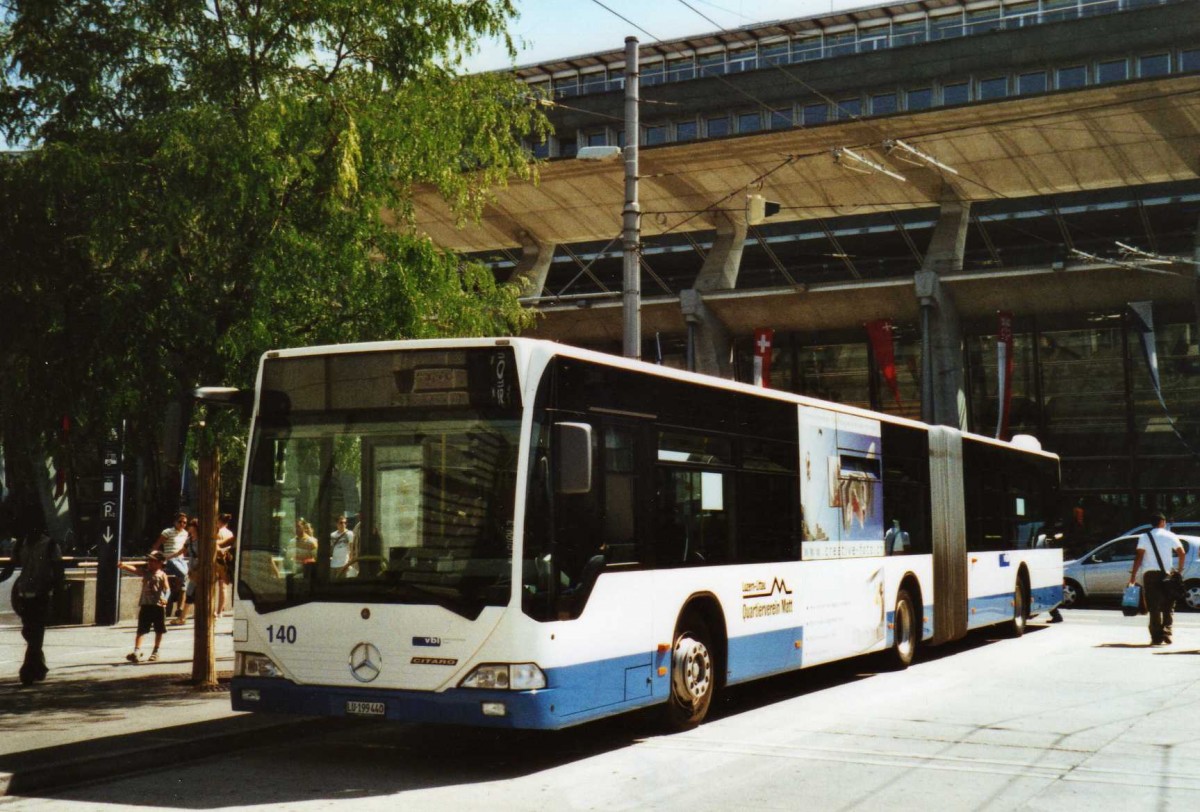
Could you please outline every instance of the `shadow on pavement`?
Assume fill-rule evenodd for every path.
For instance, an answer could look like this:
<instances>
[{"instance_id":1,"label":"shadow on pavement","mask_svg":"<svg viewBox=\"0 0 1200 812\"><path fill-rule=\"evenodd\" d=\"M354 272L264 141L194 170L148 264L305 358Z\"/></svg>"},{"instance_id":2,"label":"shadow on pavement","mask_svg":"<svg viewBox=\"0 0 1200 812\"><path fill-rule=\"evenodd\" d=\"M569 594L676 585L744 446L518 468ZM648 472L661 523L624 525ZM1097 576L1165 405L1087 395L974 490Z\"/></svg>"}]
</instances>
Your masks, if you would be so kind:
<instances>
[{"instance_id":1,"label":"shadow on pavement","mask_svg":"<svg viewBox=\"0 0 1200 812\"><path fill-rule=\"evenodd\" d=\"M0 736L7 730L26 727L29 723L27 716L50 712L87 714L85 721L98 721L110 711L122 716L143 706L163 705L172 700L196 698L199 694L190 683L190 673L140 675L121 678L91 679L64 679L53 669L48 680L25 688L15 680L0 682L0 692L4 692L5 700L0 709ZM136 666L123 666L132 670ZM228 683L228 674L223 681Z\"/></svg>"},{"instance_id":2,"label":"shadow on pavement","mask_svg":"<svg viewBox=\"0 0 1200 812\"><path fill-rule=\"evenodd\" d=\"M68 791L48 789L21 794L69 799L85 803L200 809L299 803L306 801L385 797L405 792L497 782L523 777L632 746L665 733L661 707L618 716L560 731L516 731L340 719L300 719L253 714L213 723L187 725L144 735L139 744L150 745L156 737L173 748L186 741L191 758L172 767L169 780L153 778L80 786ZM722 692L712 710L712 719L728 718L779 702L880 675L884 662L877 656L833 663L736 686ZM1000 639L994 630L984 630L948 645L922 648L916 665L985 646ZM238 752L237 758L221 761L222 780L211 782L212 765L194 761L199 756ZM189 688L165 679L155 686L162 700ZM162 765L162 755L143 753L136 763L154 767ZM126 748L133 736L105 744L107 750ZM127 689L144 702L143 679ZM181 787L205 785L204 793L184 792ZM193 747L197 738L209 742L201 748ZM1045 629L1030 626L1028 634ZM239 733L235 723L248 726Z\"/></svg>"}]
</instances>

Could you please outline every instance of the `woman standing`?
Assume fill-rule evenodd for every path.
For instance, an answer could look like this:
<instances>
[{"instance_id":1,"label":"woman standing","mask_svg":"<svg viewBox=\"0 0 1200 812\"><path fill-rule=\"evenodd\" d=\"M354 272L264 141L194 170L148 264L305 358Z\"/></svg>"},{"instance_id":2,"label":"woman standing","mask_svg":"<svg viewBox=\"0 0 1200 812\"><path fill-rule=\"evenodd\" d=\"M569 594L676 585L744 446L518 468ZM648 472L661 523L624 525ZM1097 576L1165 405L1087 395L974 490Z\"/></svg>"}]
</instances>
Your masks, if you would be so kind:
<instances>
[{"instance_id":1,"label":"woman standing","mask_svg":"<svg viewBox=\"0 0 1200 812\"><path fill-rule=\"evenodd\" d=\"M218 586L217 611L217 616L224 615L226 602L226 588L232 584L232 576L234 569L234 556L235 536L230 527L232 516L227 513L218 515L218 527L216 539L217 579ZM230 608L232 611L232 592L229 599Z\"/></svg>"},{"instance_id":2,"label":"woman standing","mask_svg":"<svg viewBox=\"0 0 1200 812\"><path fill-rule=\"evenodd\" d=\"M295 535L290 541L290 546L286 553L284 560L285 573L293 573L303 571L305 565L315 562L318 543L313 534L311 525L303 518L298 518L295 524Z\"/></svg>"}]
</instances>

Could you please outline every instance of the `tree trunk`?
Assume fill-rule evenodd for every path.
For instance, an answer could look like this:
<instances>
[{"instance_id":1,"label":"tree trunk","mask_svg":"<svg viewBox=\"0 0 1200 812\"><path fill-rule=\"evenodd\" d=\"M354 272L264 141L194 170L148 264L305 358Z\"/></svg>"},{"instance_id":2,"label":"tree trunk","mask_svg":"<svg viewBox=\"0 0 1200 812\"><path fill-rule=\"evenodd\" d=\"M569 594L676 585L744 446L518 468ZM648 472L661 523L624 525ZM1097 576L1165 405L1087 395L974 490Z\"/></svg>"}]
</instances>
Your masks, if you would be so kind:
<instances>
[{"instance_id":1,"label":"tree trunk","mask_svg":"<svg viewBox=\"0 0 1200 812\"><path fill-rule=\"evenodd\" d=\"M197 493L200 545L198 580L195 595L194 651L192 680L197 690L210 690L218 686L214 645L215 608L214 599L214 587L218 582L216 575L216 529L220 488L219 469L219 451L206 429L201 428Z\"/></svg>"}]
</instances>

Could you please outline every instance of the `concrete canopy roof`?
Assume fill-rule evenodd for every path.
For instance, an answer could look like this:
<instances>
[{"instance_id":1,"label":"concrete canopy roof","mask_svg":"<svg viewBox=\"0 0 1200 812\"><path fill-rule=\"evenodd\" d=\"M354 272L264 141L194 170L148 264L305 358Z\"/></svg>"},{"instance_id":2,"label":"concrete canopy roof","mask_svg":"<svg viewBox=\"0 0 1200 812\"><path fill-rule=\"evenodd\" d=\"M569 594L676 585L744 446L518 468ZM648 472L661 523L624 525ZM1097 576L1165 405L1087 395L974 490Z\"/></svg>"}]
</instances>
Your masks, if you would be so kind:
<instances>
[{"instance_id":1,"label":"concrete canopy roof","mask_svg":"<svg viewBox=\"0 0 1200 812\"><path fill-rule=\"evenodd\" d=\"M1196 285L1192 274L1147 274L1128 268L1081 264L1059 270L1048 268L1003 270L989 273L966 273L943 276L943 281L952 291L961 317L993 324L997 310L1009 310L1024 316L1046 317L1045 325L1054 325L1053 317L1064 313L1085 314L1123 308L1126 302L1151 299L1160 302L1187 303ZM920 311L911 277L865 282L815 285L811 287L721 291L705 293L705 306L725 324L738 326L736 334L745 334L754 326L770 325L778 331L825 331L861 326L864 322L885 318L901 323L917 323ZM538 308L538 321L525 335L588 346L620 345L622 340L622 304L620 298L599 298L594 301ZM683 334L687 328L676 297L657 296L641 300L642 336Z\"/></svg>"},{"instance_id":2,"label":"concrete canopy roof","mask_svg":"<svg viewBox=\"0 0 1200 812\"><path fill-rule=\"evenodd\" d=\"M784 207L771 223L932 206L952 194L973 201L1036 196L1191 179L1200 177L1200 75L1171 77L814 126L643 148L640 152L640 193L643 235L714 229L728 213L742 210L745 193L760 193ZM611 239L619 233L624 194L623 163L564 159L542 165L539 184L521 183L499 190L479 221L456 229L454 215L433 189L420 189L415 195L416 227L442 246L466 253L540 242L558 244ZM958 171L958 177L907 162L881 147L887 139L900 139ZM833 149L844 146L906 177L904 183L871 171L856 171L834 162Z\"/></svg>"}]
</instances>

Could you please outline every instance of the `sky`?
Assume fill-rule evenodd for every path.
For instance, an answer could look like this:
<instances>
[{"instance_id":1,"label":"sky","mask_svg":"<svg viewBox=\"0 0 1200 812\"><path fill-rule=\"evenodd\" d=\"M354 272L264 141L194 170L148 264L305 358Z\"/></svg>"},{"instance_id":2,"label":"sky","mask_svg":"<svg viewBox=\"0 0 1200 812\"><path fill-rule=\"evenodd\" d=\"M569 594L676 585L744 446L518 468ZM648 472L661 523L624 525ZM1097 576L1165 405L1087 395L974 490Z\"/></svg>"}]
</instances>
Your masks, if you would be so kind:
<instances>
[{"instance_id":1,"label":"sky","mask_svg":"<svg viewBox=\"0 0 1200 812\"><path fill-rule=\"evenodd\" d=\"M636 36L642 43L653 42L652 37L667 40L716 30L713 21L723 28L737 28L761 22L829 13L833 10L879 5L883 0L687 0L687 5L679 0L520 0L514 0L521 16L510 25L510 32L520 51L514 63L497 42L485 42L464 67L472 73L540 62L562 57L623 48L626 36ZM619 18L619 13L644 31Z\"/></svg>"}]
</instances>

